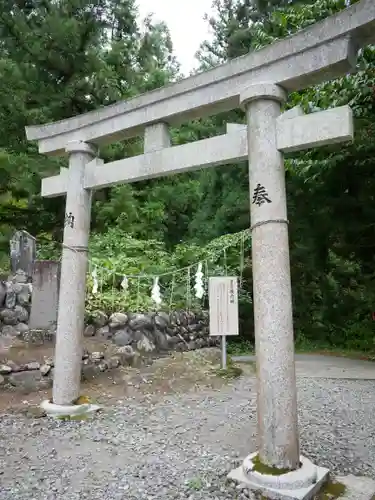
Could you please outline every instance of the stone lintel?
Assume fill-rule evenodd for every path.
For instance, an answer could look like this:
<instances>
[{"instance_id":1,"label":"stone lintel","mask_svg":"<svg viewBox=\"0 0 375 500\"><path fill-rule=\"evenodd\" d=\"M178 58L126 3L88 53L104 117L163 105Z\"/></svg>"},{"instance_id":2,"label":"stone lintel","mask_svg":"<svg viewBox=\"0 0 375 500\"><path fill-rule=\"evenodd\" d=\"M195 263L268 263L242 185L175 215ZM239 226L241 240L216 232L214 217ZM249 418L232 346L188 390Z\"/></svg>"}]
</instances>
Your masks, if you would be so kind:
<instances>
[{"instance_id":1,"label":"stone lintel","mask_svg":"<svg viewBox=\"0 0 375 500\"><path fill-rule=\"evenodd\" d=\"M41 196L48 198L60 196L66 194L68 186L68 169L64 168L60 170L59 175L52 176L42 179L41 186Z\"/></svg>"},{"instance_id":2,"label":"stone lintel","mask_svg":"<svg viewBox=\"0 0 375 500\"><path fill-rule=\"evenodd\" d=\"M103 168L103 160L95 158L85 166L85 189L97 189L117 184L135 182L165 175L173 174L246 160L248 155L247 134L247 126L242 124L227 124L227 134L178 146L168 147L140 155L108 163ZM353 138L352 112L348 106L341 107L301 116L298 109L288 111L277 119L277 142L279 150L285 152L297 151L326 144L346 141ZM51 197L63 195L67 192L68 169L62 169L60 175L47 178L42 180L42 197Z\"/></svg>"},{"instance_id":3,"label":"stone lintel","mask_svg":"<svg viewBox=\"0 0 375 500\"><path fill-rule=\"evenodd\" d=\"M310 148L352 140L354 135L352 110L348 105L340 107L287 119L281 115L277 122L277 148L281 151L285 153L300 151Z\"/></svg>"},{"instance_id":4,"label":"stone lintel","mask_svg":"<svg viewBox=\"0 0 375 500\"><path fill-rule=\"evenodd\" d=\"M104 168L99 168L92 161L86 165L85 189L96 189L122 183L129 183L198 169L222 165L231 162L241 161L247 158L247 134L246 129L234 134L226 134L186 144L163 149L137 156L120 160L106 164Z\"/></svg>"},{"instance_id":5,"label":"stone lintel","mask_svg":"<svg viewBox=\"0 0 375 500\"><path fill-rule=\"evenodd\" d=\"M346 74L355 68L357 49L375 40L375 5L373 0L362 0L345 10L285 39L245 56L233 60L209 71L195 75L170 85L127 101L118 103L83 115L47 125L26 127L27 139L39 141L39 152L47 154L63 154L67 141L79 138L85 141L99 143L110 142L120 137L132 137L143 132L144 128L150 124L164 121L174 126L196 118L212 115L238 107L238 93L249 84L267 81L279 85L289 91L299 90Z\"/></svg>"},{"instance_id":6,"label":"stone lintel","mask_svg":"<svg viewBox=\"0 0 375 500\"><path fill-rule=\"evenodd\" d=\"M241 131L247 130L247 125L245 124L230 123L226 123L226 133L228 134L235 133Z\"/></svg>"}]
</instances>

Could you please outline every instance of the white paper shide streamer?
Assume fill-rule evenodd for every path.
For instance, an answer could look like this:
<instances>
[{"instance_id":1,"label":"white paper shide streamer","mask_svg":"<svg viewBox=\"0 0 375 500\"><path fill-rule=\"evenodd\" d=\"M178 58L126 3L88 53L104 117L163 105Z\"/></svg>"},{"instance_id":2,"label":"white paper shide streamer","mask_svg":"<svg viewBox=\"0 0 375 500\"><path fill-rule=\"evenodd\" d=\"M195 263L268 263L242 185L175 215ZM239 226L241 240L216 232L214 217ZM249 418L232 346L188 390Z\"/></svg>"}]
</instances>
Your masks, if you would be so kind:
<instances>
[{"instance_id":1,"label":"white paper shide streamer","mask_svg":"<svg viewBox=\"0 0 375 500\"><path fill-rule=\"evenodd\" d=\"M92 294L97 294L98 292L98 279L97 270L98 269L94 268L91 274L91 276L93 280Z\"/></svg>"},{"instance_id":2,"label":"white paper shide streamer","mask_svg":"<svg viewBox=\"0 0 375 500\"><path fill-rule=\"evenodd\" d=\"M151 297L154 303L158 306L160 306L162 302L159 283L159 277L155 277L154 280L152 289L151 293Z\"/></svg>"},{"instance_id":3,"label":"white paper shide streamer","mask_svg":"<svg viewBox=\"0 0 375 500\"><path fill-rule=\"evenodd\" d=\"M128 288L128 278L124 275L122 280L121 282L121 286L124 292L127 292Z\"/></svg>"},{"instance_id":4,"label":"white paper shide streamer","mask_svg":"<svg viewBox=\"0 0 375 500\"><path fill-rule=\"evenodd\" d=\"M195 285L194 283L195 294L196 298L201 299L203 298L205 291L204 292L203 275L204 277L202 270L202 263L199 263L198 266L195 276Z\"/></svg>"}]
</instances>

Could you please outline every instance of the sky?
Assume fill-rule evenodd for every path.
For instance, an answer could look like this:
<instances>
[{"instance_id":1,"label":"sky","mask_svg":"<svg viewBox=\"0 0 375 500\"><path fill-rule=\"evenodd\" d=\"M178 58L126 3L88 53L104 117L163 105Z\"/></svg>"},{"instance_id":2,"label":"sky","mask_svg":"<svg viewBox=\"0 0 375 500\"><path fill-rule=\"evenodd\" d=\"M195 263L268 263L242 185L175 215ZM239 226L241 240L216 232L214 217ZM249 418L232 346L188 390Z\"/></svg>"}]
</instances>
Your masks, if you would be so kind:
<instances>
[{"instance_id":1,"label":"sky","mask_svg":"<svg viewBox=\"0 0 375 500\"><path fill-rule=\"evenodd\" d=\"M154 13L154 17L155 21L165 21L170 31L174 48L174 52L181 66L181 71L187 76L197 65L194 55L199 48L200 43L209 37L208 25L203 19L204 13L211 13L212 0L137 0L141 20L150 13Z\"/></svg>"}]
</instances>

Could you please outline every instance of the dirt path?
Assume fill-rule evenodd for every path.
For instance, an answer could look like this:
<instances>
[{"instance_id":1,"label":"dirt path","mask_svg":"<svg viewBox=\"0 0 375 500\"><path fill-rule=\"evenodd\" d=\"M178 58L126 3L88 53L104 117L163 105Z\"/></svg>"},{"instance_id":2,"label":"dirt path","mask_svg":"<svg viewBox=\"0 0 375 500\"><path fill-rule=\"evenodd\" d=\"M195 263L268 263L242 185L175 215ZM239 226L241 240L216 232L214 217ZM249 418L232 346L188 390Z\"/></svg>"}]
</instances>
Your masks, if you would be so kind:
<instances>
[{"instance_id":1,"label":"dirt path","mask_svg":"<svg viewBox=\"0 0 375 500\"><path fill-rule=\"evenodd\" d=\"M82 394L106 406L110 406L127 399L141 400L151 396L155 402L165 395L199 390L203 388L218 389L226 384L226 380L216 374L220 363L220 350L213 348L207 348L200 350L174 354L153 360L152 364L143 366L139 368L131 368L121 367L110 372L106 372L89 382L82 382ZM25 395L14 392L0 392L0 412L26 410L31 406L39 405L43 399L51 398L51 390ZM251 364L243 367L244 373L252 375L254 371ZM51 354L49 350L42 355L38 350L39 359L34 355L36 361L43 361L43 356ZM19 352L18 359L22 359L23 353ZM31 359L30 354L27 359Z\"/></svg>"}]
</instances>

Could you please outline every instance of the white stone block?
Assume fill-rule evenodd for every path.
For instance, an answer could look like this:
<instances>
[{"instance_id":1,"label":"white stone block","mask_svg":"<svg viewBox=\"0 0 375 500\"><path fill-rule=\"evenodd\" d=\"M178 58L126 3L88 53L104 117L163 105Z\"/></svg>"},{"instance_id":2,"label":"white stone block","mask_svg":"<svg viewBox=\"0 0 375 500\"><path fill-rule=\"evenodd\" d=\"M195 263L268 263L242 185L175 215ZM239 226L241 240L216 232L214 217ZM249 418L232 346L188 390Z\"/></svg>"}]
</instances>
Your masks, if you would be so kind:
<instances>
[{"instance_id":1,"label":"white stone block","mask_svg":"<svg viewBox=\"0 0 375 500\"><path fill-rule=\"evenodd\" d=\"M298 105L286 111L280 115L279 120L279 121L287 119L294 118L298 116L303 116L304 114L304 112L300 105Z\"/></svg>"},{"instance_id":2,"label":"white stone block","mask_svg":"<svg viewBox=\"0 0 375 500\"><path fill-rule=\"evenodd\" d=\"M42 179L41 186L41 197L54 197L58 196L65 195L67 191L68 181L68 169L60 169L60 174L58 175L49 177Z\"/></svg>"},{"instance_id":3,"label":"white stone block","mask_svg":"<svg viewBox=\"0 0 375 500\"><path fill-rule=\"evenodd\" d=\"M365 477L359 477L350 475L343 477L336 477L335 480L345 485L346 486L346 490L344 494L339 500L373 500L375 493L375 482L373 479Z\"/></svg>"},{"instance_id":4,"label":"white stone block","mask_svg":"<svg viewBox=\"0 0 375 500\"><path fill-rule=\"evenodd\" d=\"M316 466L309 460L304 457L301 457L302 468L279 476L266 475L257 473L246 472L246 462L255 457L258 453L253 453L245 460L243 465L228 474L228 478L245 485L249 490L263 494L267 499L274 500L312 500L327 481L329 477L329 470L325 468Z\"/></svg>"},{"instance_id":5,"label":"white stone block","mask_svg":"<svg viewBox=\"0 0 375 500\"><path fill-rule=\"evenodd\" d=\"M352 111L348 105L323 111L295 117L288 119L282 118L283 114L277 121L277 149L285 153L300 151L310 148L322 146L329 144L344 142L353 139L353 122Z\"/></svg>"},{"instance_id":6,"label":"white stone block","mask_svg":"<svg viewBox=\"0 0 375 500\"><path fill-rule=\"evenodd\" d=\"M144 140L144 152L147 153L155 151L171 146L171 141L169 132L168 125L164 123L157 123L146 127L145 131Z\"/></svg>"}]
</instances>

